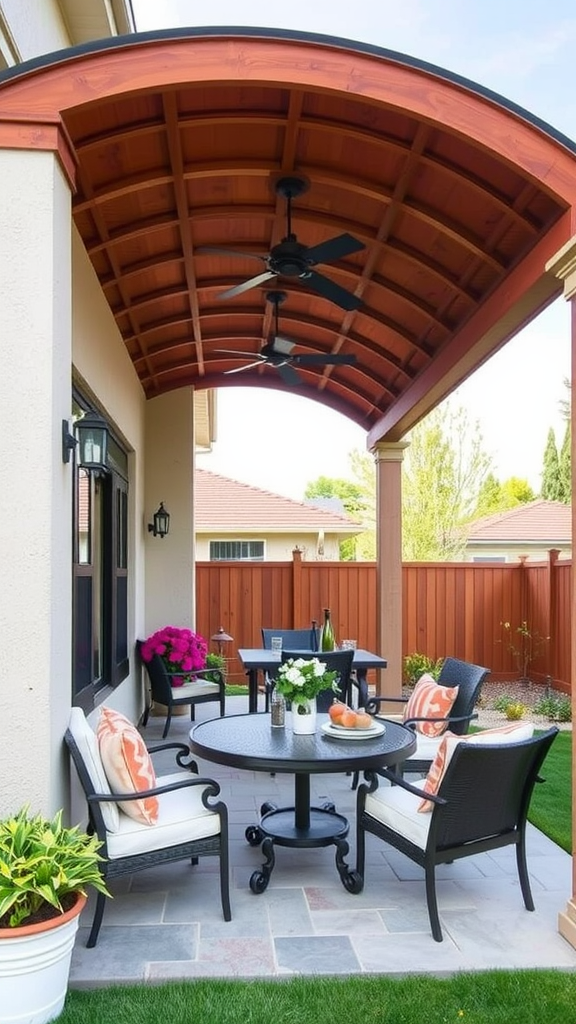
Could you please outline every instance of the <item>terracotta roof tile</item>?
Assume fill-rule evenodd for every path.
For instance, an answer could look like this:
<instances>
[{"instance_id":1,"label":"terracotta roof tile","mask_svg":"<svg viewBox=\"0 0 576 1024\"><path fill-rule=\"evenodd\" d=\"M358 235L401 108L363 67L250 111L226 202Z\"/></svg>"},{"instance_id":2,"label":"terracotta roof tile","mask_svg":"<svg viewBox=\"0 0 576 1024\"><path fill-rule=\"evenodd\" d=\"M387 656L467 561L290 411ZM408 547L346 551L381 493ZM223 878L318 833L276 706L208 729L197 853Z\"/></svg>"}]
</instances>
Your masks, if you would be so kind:
<instances>
[{"instance_id":1,"label":"terracotta roof tile","mask_svg":"<svg viewBox=\"0 0 576 1024\"><path fill-rule=\"evenodd\" d=\"M530 503L523 504L505 512L493 514L479 519L470 527L468 541L535 542L553 545L559 542L570 543L572 534L572 507L556 501L538 500Z\"/></svg>"},{"instance_id":2,"label":"terracotta roof tile","mask_svg":"<svg viewBox=\"0 0 576 1024\"><path fill-rule=\"evenodd\" d=\"M322 530L327 533L353 535L363 531L363 526L345 516L290 499L203 469L196 469L194 483L195 528L197 533L264 531L268 533L305 532L316 532Z\"/></svg>"}]
</instances>

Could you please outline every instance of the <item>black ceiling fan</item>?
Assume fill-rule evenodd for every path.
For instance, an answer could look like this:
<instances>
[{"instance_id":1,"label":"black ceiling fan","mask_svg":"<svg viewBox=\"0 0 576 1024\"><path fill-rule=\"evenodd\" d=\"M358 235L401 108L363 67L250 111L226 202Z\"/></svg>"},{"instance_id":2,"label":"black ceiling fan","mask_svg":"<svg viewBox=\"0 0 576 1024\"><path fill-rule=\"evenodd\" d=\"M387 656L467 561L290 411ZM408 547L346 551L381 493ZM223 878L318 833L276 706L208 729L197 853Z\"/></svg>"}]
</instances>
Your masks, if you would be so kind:
<instances>
[{"instance_id":1,"label":"black ceiling fan","mask_svg":"<svg viewBox=\"0 0 576 1024\"><path fill-rule=\"evenodd\" d=\"M265 363L277 369L285 384L289 386L297 386L303 382L294 366L328 365L353 365L356 361L355 355L325 353L294 355L290 354L297 344L279 334L279 306L286 300L287 294L281 291L271 291L266 293L266 298L274 307L274 328L271 338L258 353L221 349L216 351L250 359L251 362L243 366L223 372L229 374L243 372Z\"/></svg>"},{"instance_id":2,"label":"black ceiling fan","mask_svg":"<svg viewBox=\"0 0 576 1024\"><path fill-rule=\"evenodd\" d=\"M286 234L282 241L273 246L269 254L263 255L217 247L201 246L196 251L256 259L265 265L266 269L254 277L219 294L218 298L225 299L238 295L277 276L295 277L301 280L305 285L345 310L355 310L362 304L360 299L328 278L313 269L316 265L330 263L365 248L364 244L346 232L310 248L300 242L292 231L292 199L304 193L310 187L306 178L297 176L283 176L276 181L275 192L286 199Z\"/></svg>"}]
</instances>

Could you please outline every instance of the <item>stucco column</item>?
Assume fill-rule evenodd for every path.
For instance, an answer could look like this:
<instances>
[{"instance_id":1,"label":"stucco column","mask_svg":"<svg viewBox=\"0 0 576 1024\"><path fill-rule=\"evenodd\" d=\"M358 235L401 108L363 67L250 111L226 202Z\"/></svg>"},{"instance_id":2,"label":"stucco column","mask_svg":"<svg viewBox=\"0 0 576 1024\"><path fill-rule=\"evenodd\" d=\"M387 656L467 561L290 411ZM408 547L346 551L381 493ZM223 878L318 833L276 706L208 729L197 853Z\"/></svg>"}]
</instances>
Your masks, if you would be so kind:
<instances>
[{"instance_id":1,"label":"stucco column","mask_svg":"<svg viewBox=\"0 0 576 1024\"><path fill-rule=\"evenodd\" d=\"M402 463L407 442L379 442L373 450L376 466L376 529L377 551L377 620L378 650L387 660L387 669L380 673L378 689L381 694L387 696L400 696L402 686L402 535L401 518L402 502L401 481Z\"/></svg>"},{"instance_id":2,"label":"stucco column","mask_svg":"<svg viewBox=\"0 0 576 1024\"><path fill-rule=\"evenodd\" d=\"M195 568L193 495L194 473L194 391L190 388L181 388L150 400L146 403L145 454L145 521L143 525L146 548L146 589L145 618L147 635L167 624L191 628L195 626ZM169 534L163 538L154 536L146 529L161 501L171 517Z\"/></svg>"},{"instance_id":3,"label":"stucco column","mask_svg":"<svg viewBox=\"0 0 576 1024\"><path fill-rule=\"evenodd\" d=\"M68 790L61 739L67 724L71 702L71 573L72 467L62 460L62 420L71 416L71 185L56 149L42 149L40 138L36 149L7 142L0 129L0 361L2 376L2 404L0 408L0 562L3 582L0 591L0 691L4 697L0 723L0 808L5 814L27 801L33 810L50 813L67 804Z\"/></svg>"},{"instance_id":4,"label":"stucco column","mask_svg":"<svg viewBox=\"0 0 576 1024\"><path fill-rule=\"evenodd\" d=\"M572 538L576 537L576 505L574 499L576 495L576 402L574 398L576 391L575 369L576 363L576 237L573 237L546 265L546 270L554 275L562 281L564 298L571 303L571 386L572 390L571 413L571 456L572 478ZM558 924L560 933L576 949L576 816L572 814L572 896L568 903L565 911L559 914ZM576 665L576 573L573 565L572 574L571 626L571 680L572 720L576 722L576 688L574 684L574 672ZM576 746L572 747L572 807L576 808Z\"/></svg>"}]
</instances>

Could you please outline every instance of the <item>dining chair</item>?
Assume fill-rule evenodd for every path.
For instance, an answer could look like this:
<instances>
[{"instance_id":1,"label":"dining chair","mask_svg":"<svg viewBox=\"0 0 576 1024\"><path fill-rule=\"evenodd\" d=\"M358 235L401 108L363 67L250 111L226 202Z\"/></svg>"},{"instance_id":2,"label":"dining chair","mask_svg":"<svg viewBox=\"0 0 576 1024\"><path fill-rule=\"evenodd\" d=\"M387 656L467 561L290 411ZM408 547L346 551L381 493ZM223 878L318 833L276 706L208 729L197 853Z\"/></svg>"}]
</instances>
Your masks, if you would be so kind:
<instances>
[{"instance_id":1,"label":"dining chair","mask_svg":"<svg viewBox=\"0 0 576 1024\"><path fill-rule=\"evenodd\" d=\"M555 726L542 734L515 742L507 733L498 740L487 732L452 738L453 752L436 792L424 792L424 780L413 786L403 776L387 768L381 769L358 787L356 822L356 855L357 893L362 891L365 873L365 834L371 833L424 868L427 906L433 938L439 942L443 939L438 909L435 879L436 864L450 864L455 860L512 845L516 846L516 862L524 904L528 911L534 910L526 859L525 838L527 816L534 785L542 780L538 772L559 730ZM393 784L388 786L379 784L379 776ZM466 886L460 877L459 885Z\"/></svg>"},{"instance_id":2,"label":"dining chair","mask_svg":"<svg viewBox=\"0 0 576 1024\"><path fill-rule=\"evenodd\" d=\"M261 631L263 647L269 651L272 647L272 637L281 637L283 646L304 650L318 651L320 638L320 629L317 625L302 629L272 629L263 627ZM268 711L274 676L267 672L264 679L265 711Z\"/></svg>"},{"instance_id":3,"label":"dining chair","mask_svg":"<svg viewBox=\"0 0 576 1024\"><path fill-rule=\"evenodd\" d=\"M329 652L307 652L296 650L287 650L283 649L281 657L282 664L290 658L309 660L317 658L326 665L327 671L336 671L338 675L336 681L339 693L330 688L323 690L317 695L316 701L317 711L321 713L327 713L330 706L333 702L335 697L347 704L352 704L352 687L355 681L351 674L354 651L349 649Z\"/></svg>"},{"instance_id":4,"label":"dining chair","mask_svg":"<svg viewBox=\"0 0 576 1024\"><path fill-rule=\"evenodd\" d=\"M166 721L162 737L167 738L175 708L190 705L190 721L194 721L196 704L217 701L220 706L220 717L225 715L225 675L220 669L214 668L199 670L186 674L194 679L178 687L171 686L171 677L160 655L155 655L147 663L141 656L142 641L138 640L136 646L140 659L146 670L150 685L149 690L146 694L146 702L141 721L141 726L146 727L152 707L158 703L166 708Z\"/></svg>"},{"instance_id":5,"label":"dining chair","mask_svg":"<svg viewBox=\"0 0 576 1024\"><path fill-rule=\"evenodd\" d=\"M443 687L458 687L458 693L449 714L441 719L434 717L410 718L404 719L402 715L389 716L396 721L402 721L404 725L415 730L417 734L417 751L397 769L403 773L418 774L426 773L435 757L443 734L435 736L424 735L418 727L424 723L442 721L450 732L459 735L467 735L470 724L478 715L474 710L484 682L490 673L490 669L452 657L446 657L443 662L436 682ZM372 714L378 713L387 718L383 705L390 701L407 703L410 697L371 697L365 708ZM358 786L358 772L353 775L352 789Z\"/></svg>"},{"instance_id":6,"label":"dining chair","mask_svg":"<svg viewBox=\"0 0 576 1024\"><path fill-rule=\"evenodd\" d=\"M200 856L211 855L219 857L220 875L220 897L224 920L231 921L229 885L228 817L226 803L213 800L221 793L218 783L209 778L200 778L187 745L173 742L146 748L135 727L117 712L106 709L116 722L121 719L122 765L130 764L126 752L133 750L132 767L124 770L122 790L109 779L115 780L119 761L116 750L107 760L97 734L88 722L82 710L76 707L71 710L65 741L76 770L88 804L89 831L96 833L101 843L101 873L106 880L148 869L157 865L187 859L195 866ZM143 770L150 755L166 750L174 750L175 770L157 777L152 767ZM95 910L87 947L96 945L104 913L106 896L97 892ZM141 805L144 799L147 806L134 817L130 806ZM197 889L204 889L200 880Z\"/></svg>"}]
</instances>

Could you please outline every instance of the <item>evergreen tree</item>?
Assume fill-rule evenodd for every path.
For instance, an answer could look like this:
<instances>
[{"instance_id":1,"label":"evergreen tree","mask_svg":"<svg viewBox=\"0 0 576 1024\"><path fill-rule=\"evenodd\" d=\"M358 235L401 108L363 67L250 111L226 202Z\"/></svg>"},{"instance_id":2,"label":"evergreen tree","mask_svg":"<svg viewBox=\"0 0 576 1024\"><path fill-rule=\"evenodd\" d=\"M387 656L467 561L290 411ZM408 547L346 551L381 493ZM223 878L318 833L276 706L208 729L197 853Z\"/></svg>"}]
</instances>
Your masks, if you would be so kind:
<instances>
[{"instance_id":1,"label":"evergreen tree","mask_svg":"<svg viewBox=\"0 0 576 1024\"><path fill-rule=\"evenodd\" d=\"M566 504L571 504L571 428L570 421L568 419L559 459L559 500Z\"/></svg>"},{"instance_id":2,"label":"evergreen tree","mask_svg":"<svg viewBox=\"0 0 576 1024\"><path fill-rule=\"evenodd\" d=\"M550 427L544 454L541 493L542 498L549 500L561 500L560 495L560 469L559 460L554 430Z\"/></svg>"}]
</instances>

